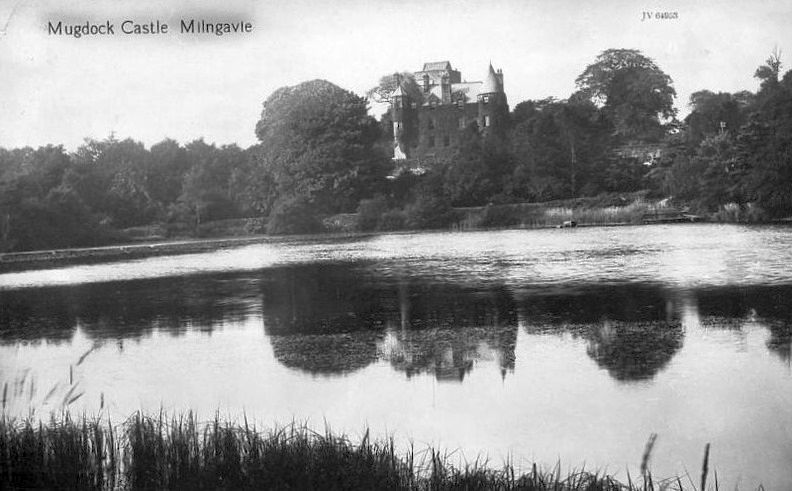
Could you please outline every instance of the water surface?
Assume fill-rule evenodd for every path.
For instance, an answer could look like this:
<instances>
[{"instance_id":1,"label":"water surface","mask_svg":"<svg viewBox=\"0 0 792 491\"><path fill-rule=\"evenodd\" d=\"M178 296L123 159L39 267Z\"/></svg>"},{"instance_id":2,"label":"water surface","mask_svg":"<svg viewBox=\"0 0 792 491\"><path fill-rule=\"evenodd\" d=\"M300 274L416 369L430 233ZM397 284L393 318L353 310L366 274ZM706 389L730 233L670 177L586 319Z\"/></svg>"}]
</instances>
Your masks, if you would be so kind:
<instances>
[{"instance_id":1,"label":"water surface","mask_svg":"<svg viewBox=\"0 0 792 491\"><path fill-rule=\"evenodd\" d=\"M628 466L634 475L649 434L659 434L651 464L656 475L697 474L706 442L712 444L711 457L722 485L786 490L792 483L792 384L791 349L792 235L787 228L704 225L673 225L592 229L383 235L364 239L263 244L210 253L0 274L0 383L10 385L6 412L46 414L79 395L69 408L124 417L136 409L195 410L209 418L217 410L233 418L245 413L263 424L303 420L359 435L367 424L378 434L454 449L471 460L483 453L496 465L509 458L526 467L532 462L605 469L625 479Z\"/></svg>"}]
</instances>

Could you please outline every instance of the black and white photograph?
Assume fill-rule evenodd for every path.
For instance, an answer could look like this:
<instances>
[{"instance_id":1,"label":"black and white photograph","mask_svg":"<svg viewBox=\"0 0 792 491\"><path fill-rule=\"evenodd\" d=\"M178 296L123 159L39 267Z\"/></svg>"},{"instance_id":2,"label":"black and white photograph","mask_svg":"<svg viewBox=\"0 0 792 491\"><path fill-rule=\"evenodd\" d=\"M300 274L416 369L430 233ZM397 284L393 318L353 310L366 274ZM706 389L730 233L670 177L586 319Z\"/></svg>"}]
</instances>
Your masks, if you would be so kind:
<instances>
[{"instance_id":1,"label":"black and white photograph","mask_svg":"<svg viewBox=\"0 0 792 491\"><path fill-rule=\"evenodd\" d=\"M156 490L161 489L699 491L792 489L792 4L785 0L228 0L0 0L0 489Z\"/></svg>"}]
</instances>

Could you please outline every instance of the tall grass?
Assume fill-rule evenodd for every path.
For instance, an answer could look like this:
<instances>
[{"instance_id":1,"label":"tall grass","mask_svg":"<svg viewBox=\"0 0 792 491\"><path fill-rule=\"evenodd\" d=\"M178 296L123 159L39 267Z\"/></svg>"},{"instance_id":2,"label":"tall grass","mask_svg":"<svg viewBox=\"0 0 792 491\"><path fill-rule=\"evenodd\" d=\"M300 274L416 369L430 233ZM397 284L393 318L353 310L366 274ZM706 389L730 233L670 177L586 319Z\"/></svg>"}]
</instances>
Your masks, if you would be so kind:
<instances>
[{"instance_id":1,"label":"tall grass","mask_svg":"<svg viewBox=\"0 0 792 491\"><path fill-rule=\"evenodd\" d=\"M562 473L560 463L550 469L540 469L535 463L528 472L518 473L510 461L497 470L479 460L462 466L450 464L452 455L434 450L397 452L393 440L371 441L368 431L358 443L328 430L320 433L297 423L261 432L246 419L241 423L223 421L218 414L208 423L201 424L191 412L174 417L136 413L120 425L84 417L75 420L65 412L46 423L0 417L0 488L80 489L284 489L471 490L483 489L524 490L626 490L685 489L681 480L653 482L648 464L655 436L647 444L641 463L642 481L622 483L604 473L581 470ZM700 484L704 490L708 469L708 451Z\"/></svg>"},{"instance_id":2,"label":"tall grass","mask_svg":"<svg viewBox=\"0 0 792 491\"><path fill-rule=\"evenodd\" d=\"M654 206L641 199L617 205L596 204L587 202L573 203L563 201L548 203L529 203L494 205L484 207L460 209L461 217L458 224L459 229L468 229L502 227L539 228L559 226L568 221L573 221L580 225L641 224L643 216Z\"/></svg>"}]
</instances>

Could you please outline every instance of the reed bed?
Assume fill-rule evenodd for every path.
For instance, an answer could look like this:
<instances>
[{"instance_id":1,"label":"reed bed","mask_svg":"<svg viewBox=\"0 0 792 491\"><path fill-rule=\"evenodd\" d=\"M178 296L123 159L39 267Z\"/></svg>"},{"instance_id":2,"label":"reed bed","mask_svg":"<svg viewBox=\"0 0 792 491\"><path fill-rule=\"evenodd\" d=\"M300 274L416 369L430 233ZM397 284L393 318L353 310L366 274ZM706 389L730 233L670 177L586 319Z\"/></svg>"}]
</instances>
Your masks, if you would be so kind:
<instances>
[{"instance_id":1,"label":"reed bed","mask_svg":"<svg viewBox=\"0 0 792 491\"><path fill-rule=\"evenodd\" d=\"M617 205L604 203L590 203L583 200L574 204L564 201L549 203L530 203L493 205L485 207L459 209L457 228L464 229L511 227L524 228L535 228L558 227L571 220L582 226L591 226L641 224L646 213L654 210L658 206L639 198L634 200Z\"/></svg>"},{"instance_id":2,"label":"reed bed","mask_svg":"<svg viewBox=\"0 0 792 491\"><path fill-rule=\"evenodd\" d=\"M85 417L74 419L66 412L43 423L0 416L0 489L321 489L412 490L619 490L636 491L697 489L691 478L660 481L654 481L648 467L655 435L647 444L641 463L641 476L636 480L627 475L627 484L604 473L576 469L562 474L560 463L550 469L539 468L535 463L528 472L519 473L509 461L497 470L480 460L464 465L451 465L453 455L435 450L397 452L393 440L371 441L368 431L357 443L328 429L321 433L298 423L263 431L245 421L240 423L221 420L219 413L208 423L200 422L191 412L177 416L134 414L121 424ZM709 451L707 447L699 489L706 489ZM709 489L718 489L716 478Z\"/></svg>"}]
</instances>

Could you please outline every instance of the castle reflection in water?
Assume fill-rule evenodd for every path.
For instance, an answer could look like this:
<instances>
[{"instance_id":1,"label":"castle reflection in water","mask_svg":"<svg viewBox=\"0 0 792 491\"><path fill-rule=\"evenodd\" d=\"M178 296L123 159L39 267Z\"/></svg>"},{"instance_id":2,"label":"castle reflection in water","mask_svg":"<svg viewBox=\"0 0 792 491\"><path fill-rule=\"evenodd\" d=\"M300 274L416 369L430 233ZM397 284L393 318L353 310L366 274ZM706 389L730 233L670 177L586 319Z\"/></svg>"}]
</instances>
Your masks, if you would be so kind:
<instances>
[{"instance_id":1,"label":"castle reflection in water","mask_svg":"<svg viewBox=\"0 0 792 491\"><path fill-rule=\"evenodd\" d=\"M69 341L77 329L95 341L123 343L141 339L156 331L178 336L194 329L209 333L225 324L254 316L260 318L277 360L291 369L324 375L349 374L381 360L408 377L432 373L439 381L461 381L481 363L496 364L504 378L515 369L517 331L534 335L569 336L585 340L587 355L619 382L628 383L651 379L667 366L685 342L686 329L703 327L738 331L747 324L767 329L766 348L789 363L792 343L792 306L783 300L792 294L792 286L724 287L684 290L643 283L536 285L479 284L371 274L366 263L323 263L271 268L254 273L221 274L7 291L0 292L0 343Z\"/></svg>"}]
</instances>

